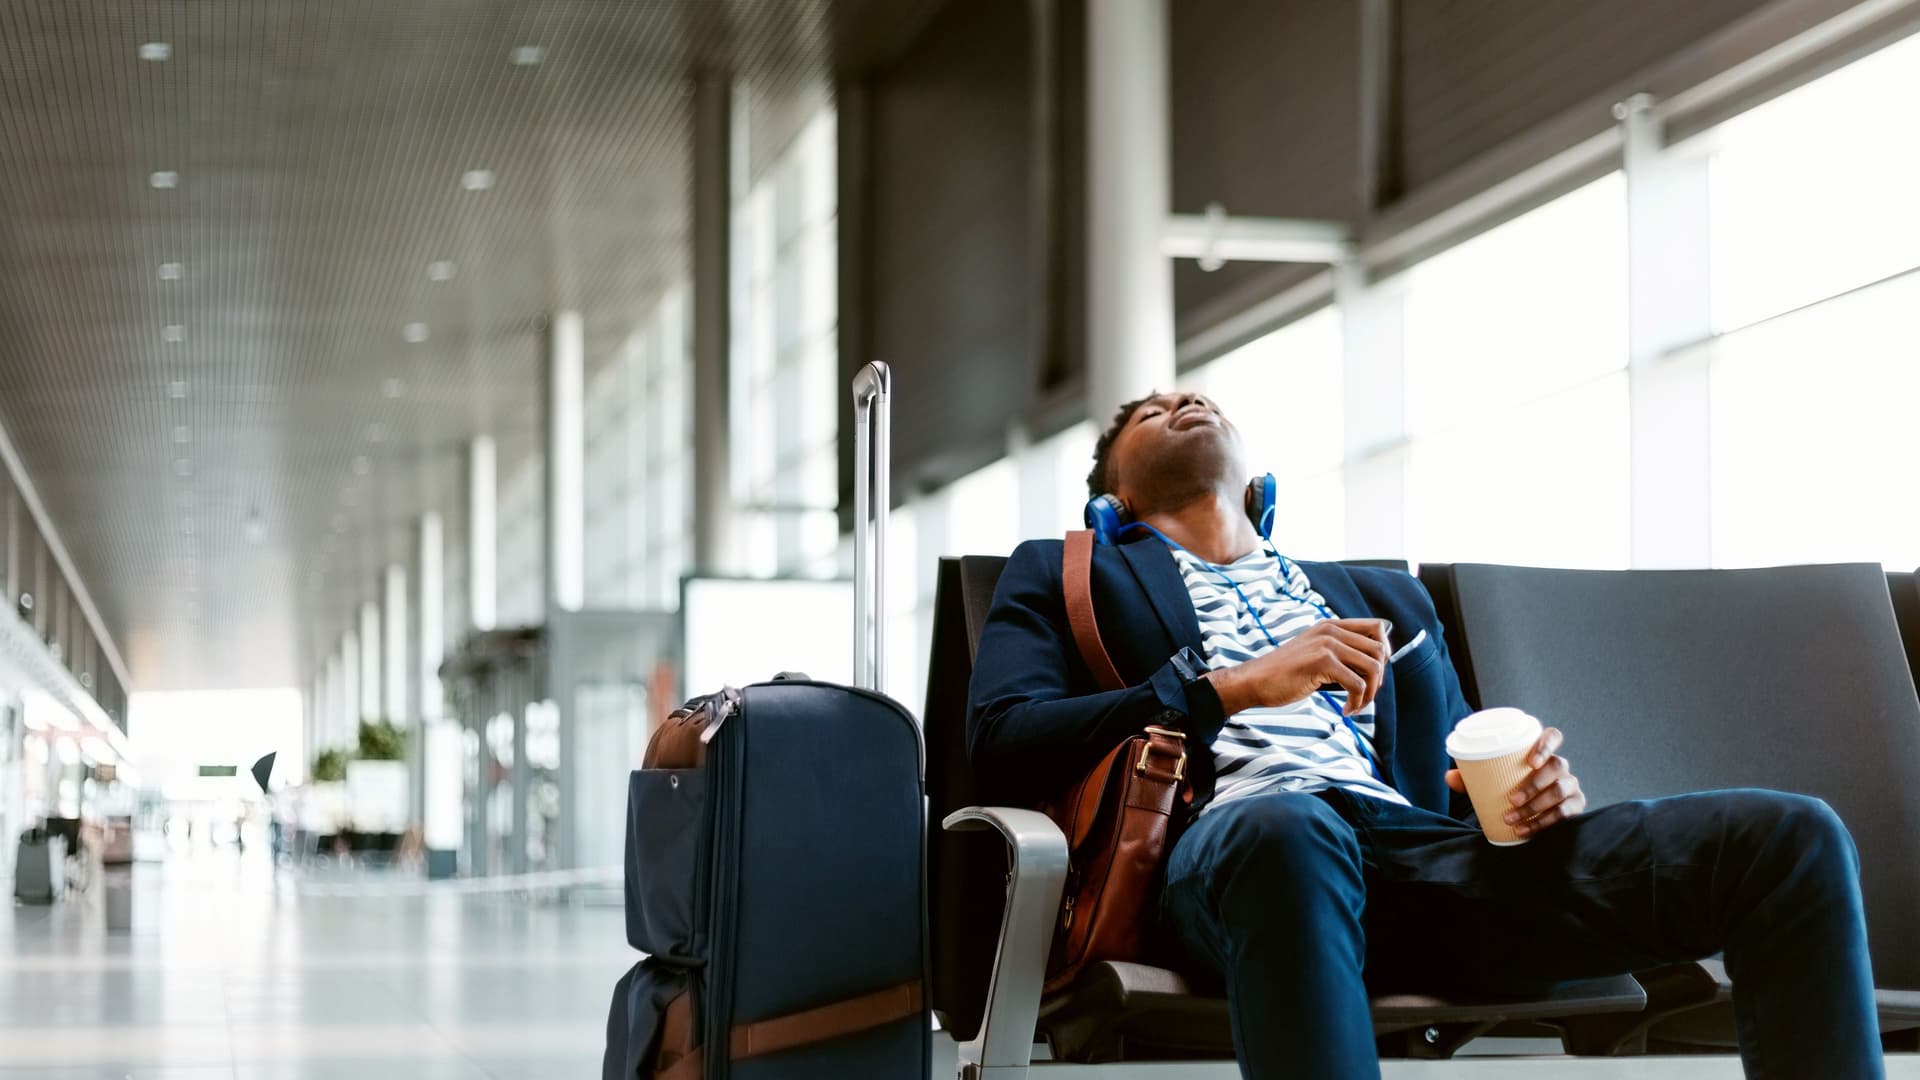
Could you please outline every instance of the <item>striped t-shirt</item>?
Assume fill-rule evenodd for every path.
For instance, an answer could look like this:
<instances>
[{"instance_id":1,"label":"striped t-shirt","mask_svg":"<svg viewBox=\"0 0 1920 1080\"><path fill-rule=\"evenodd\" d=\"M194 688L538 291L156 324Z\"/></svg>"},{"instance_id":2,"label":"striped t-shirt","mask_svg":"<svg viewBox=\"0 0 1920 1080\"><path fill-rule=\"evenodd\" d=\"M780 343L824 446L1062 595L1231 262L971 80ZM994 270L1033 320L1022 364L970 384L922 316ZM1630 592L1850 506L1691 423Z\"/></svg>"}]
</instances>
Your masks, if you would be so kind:
<instances>
[{"instance_id":1,"label":"striped t-shirt","mask_svg":"<svg viewBox=\"0 0 1920 1080\"><path fill-rule=\"evenodd\" d=\"M1351 729L1325 694L1316 692L1288 705L1250 709L1228 718L1215 741L1216 789L1208 809L1257 794L1280 791L1312 792L1334 786L1402 804L1408 800L1373 775L1369 760L1375 728L1372 702L1353 716ZM1282 644L1324 618L1325 603L1298 566L1262 549L1224 566L1215 567L1182 550L1173 551L1191 597L1209 667L1217 670L1245 662L1276 648L1261 628L1261 620L1275 641ZM1356 728L1367 744L1363 751L1353 735ZM1344 703L1344 693L1334 693L1333 701ZM1240 585L1237 593L1221 575ZM1249 600L1259 615L1247 610Z\"/></svg>"}]
</instances>

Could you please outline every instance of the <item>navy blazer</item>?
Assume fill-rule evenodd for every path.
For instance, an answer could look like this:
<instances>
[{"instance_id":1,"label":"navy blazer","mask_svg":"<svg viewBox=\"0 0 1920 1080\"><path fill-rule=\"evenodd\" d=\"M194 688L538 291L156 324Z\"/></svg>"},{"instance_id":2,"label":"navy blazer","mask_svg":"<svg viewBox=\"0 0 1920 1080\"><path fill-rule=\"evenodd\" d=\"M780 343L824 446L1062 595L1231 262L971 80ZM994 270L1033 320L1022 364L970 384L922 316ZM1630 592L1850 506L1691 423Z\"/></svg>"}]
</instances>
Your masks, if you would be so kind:
<instances>
[{"instance_id":1,"label":"navy blazer","mask_svg":"<svg viewBox=\"0 0 1920 1080\"><path fill-rule=\"evenodd\" d=\"M1214 791L1213 741L1225 721L1218 697L1204 679L1186 685L1170 659L1186 647L1202 658L1202 641L1188 590L1169 547L1149 535L1119 546L1095 546L1091 588L1102 638L1127 688L1102 692L1074 644L1065 609L1061 540L1028 541L1016 549L1004 568L978 648L970 690L968 745L975 776L996 799L1028 805L1063 790L1115 746L1150 724L1176 727L1188 734L1195 812ZM1299 561L1313 587L1338 617L1380 617L1394 623L1389 640L1396 652L1425 631L1425 639L1391 665L1375 703L1375 746L1383 778L1416 805L1460 817L1468 807L1445 787L1445 736L1468 711L1431 600L1422 586L1405 571Z\"/></svg>"}]
</instances>

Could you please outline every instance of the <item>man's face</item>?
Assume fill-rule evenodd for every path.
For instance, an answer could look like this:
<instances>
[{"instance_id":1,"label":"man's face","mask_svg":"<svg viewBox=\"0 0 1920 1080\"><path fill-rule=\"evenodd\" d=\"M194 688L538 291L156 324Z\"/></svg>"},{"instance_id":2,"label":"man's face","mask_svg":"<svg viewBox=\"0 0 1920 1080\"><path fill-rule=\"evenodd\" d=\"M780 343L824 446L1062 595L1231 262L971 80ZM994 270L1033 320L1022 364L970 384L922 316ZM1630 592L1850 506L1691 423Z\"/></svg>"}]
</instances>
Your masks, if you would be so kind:
<instances>
[{"instance_id":1,"label":"man's face","mask_svg":"<svg viewBox=\"0 0 1920 1080\"><path fill-rule=\"evenodd\" d=\"M1237 430L1211 400L1193 392L1172 392L1152 398L1136 409L1114 442L1109 459L1109 476L1114 492L1137 516L1174 506L1223 488L1234 489L1245 482L1244 450Z\"/></svg>"}]
</instances>

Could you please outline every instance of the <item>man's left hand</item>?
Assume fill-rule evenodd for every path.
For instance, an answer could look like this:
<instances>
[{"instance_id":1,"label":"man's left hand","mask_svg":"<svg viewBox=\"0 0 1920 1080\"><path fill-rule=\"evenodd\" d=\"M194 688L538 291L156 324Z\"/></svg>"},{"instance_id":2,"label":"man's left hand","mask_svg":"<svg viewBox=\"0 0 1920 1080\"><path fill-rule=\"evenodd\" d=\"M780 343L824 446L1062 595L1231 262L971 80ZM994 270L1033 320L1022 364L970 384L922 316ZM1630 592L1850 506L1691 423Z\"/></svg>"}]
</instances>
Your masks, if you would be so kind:
<instances>
[{"instance_id":1,"label":"man's left hand","mask_svg":"<svg viewBox=\"0 0 1920 1080\"><path fill-rule=\"evenodd\" d=\"M1586 797L1566 758L1557 753L1565 738L1558 729L1550 727L1544 731L1532 750L1528 760L1532 770L1509 796L1510 808L1503 817L1519 837L1527 837L1563 820L1584 812ZM1465 794L1465 787L1458 769L1445 773L1446 784L1454 790Z\"/></svg>"}]
</instances>

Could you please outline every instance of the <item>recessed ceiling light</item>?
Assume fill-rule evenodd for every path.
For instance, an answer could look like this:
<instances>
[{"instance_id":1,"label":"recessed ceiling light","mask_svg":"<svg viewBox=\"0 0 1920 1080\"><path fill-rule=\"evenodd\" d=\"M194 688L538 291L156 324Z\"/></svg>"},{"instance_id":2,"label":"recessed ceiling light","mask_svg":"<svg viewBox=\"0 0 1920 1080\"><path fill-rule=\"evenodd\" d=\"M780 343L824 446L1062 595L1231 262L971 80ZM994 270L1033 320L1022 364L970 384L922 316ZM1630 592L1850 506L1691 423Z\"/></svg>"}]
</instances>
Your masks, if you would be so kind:
<instances>
[{"instance_id":1,"label":"recessed ceiling light","mask_svg":"<svg viewBox=\"0 0 1920 1080\"><path fill-rule=\"evenodd\" d=\"M178 173L174 171L156 171L150 174L149 181L152 188L159 190L172 190L177 188L179 179Z\"/></svg>"},{"instance_id":2,"label":"recessed ceiling light","mask_svg":"<svg viewBox=\"0 0 1920 1080\"><path fill-rule=\"evenodd\" d=\"M368 441L376 443L382 442L386 437L386 428L381 423L373 423L368 425L366 432L366 436Z\"/></svg>"},{"instance_id":3,"label":"recessed ceiling light","mask_svg":"<svg viewBox=\"0 0 1920 1080\"><path fill-rule=\"evenodd\" d=\"M158 269L158 277L164 281L177 281L183 276L183 264L176 262L161 263Z\"/></svg>"},{"instance_id":4,"label":"recessed ceiling light","mask_svg":"<svg viewBox=\"0 0 1920 1080\"><path fill-rule=\"evenodd\" d=\"M175 459L173 463L173 467L176 474L181 477L187 477L192 475L193 467L191 460L183 457Z\"/></svg>"},{"instance_id":5,"label":"recessed ceiling light","mask_svg":"<svg viewBox=\"0 0 1920 1080\"><path fill-rule=\"evenodd\" d=\"M174 427L172 434L173 441L177 444L185 444L191 442L191 432L189 427L182 425Z\"/></svg>"},{"instance_id":6,"label":"recessed ceiling light","mask_svg":"<svg viewBox=\"0 0 1920 1080\"><path fill-rule=\"evenodd\" d=\"M461 178L462 187L469 191L476 192L489 190L495 183L495 174L490 170L480 169L466 171Z\"/></svg>"},{"instance_id":7,"label":"recessed ceiling light","mask_svg":"<svg viewBox=\"0 0 1920 1080\"><path fill-rule=\"evenodd\" d=\"M138 55L141 60L153 62L163 62L169 60L171 56L171 45L166 42L155 41L141 44L138 49Z\"/></svg>"},{"instance_id":8,"label":"recessed ceiling light","mask_svg":"<svg viewBox=\"0 0 1920 1080\"><path fill-rule=\"evenodd\" d=\"M168 383L168 393L169 397L177 400L186 398L188 394L188 382L176 380Z\"/></svg>"},{"instance_id":9,"label":"recessed ceiling light","mask_svg":"<svg viewBox=\"0 0 1920 1080\"><path fill-rule=\"evenodd\" d=\"M427 324L422 322L407 323L403 328L403 339L409 343L417 344L426 342L430 335L430 330Z\"/></svg>"},{"instance_id":10,"label":"recessed ceiling light","mask_svg":"<svg viewBox=\"0 0 1920 1080\"><path fill-rule=\"evenodd\" d=\"M456 268L454 261L441 259L430 262L427 270L430 280L437 282L445 282L454 279Z\"/></svg>"},{"instance_id":11,"label":"recessed ceiling light","mask_svg":"<svg viewBox=\"0 0 1920 1080\"><path fill-rule=\"evenodd\" d=\"M185 338L185 326L178 324L170 324L163 327L162 334L163 340L168 343L177 344L183 342Z\"/></svg>"},{"instance_id":12,"label":"recessed ceiling light","mask_svg":"<svg viewBox=\"0 0 1920 1080\"><path fill-rule=\"evenodd\" d=\"M514 48L510 54L511 63L522 66L530 66L539 64L545 59L545 50L543 46L529 44Z\"/></svg>"},{"instance_id":13,"label":"recessed ceiling light","mask_svg":"<svg viewBox=\"0 0 1920 1080\"><path fill-rule=\"evenodd\" d=\"M351 464L352 472L357 476L366 476L370 470L370 461L365 455L353 457Z\"/></svg>"},{"instance_id":14,"label":"recessed ceiling light","mask_svg":"<svg viewBox=\"0 0 1920 1080\"><path fill-rule=\"evenodd\" d=\"M387 378L382 385L382 392L384 397L388 399L397 399L403 396L405 392L405 385L403 381L397 378Z\"/></svg>"}]
</instances>

